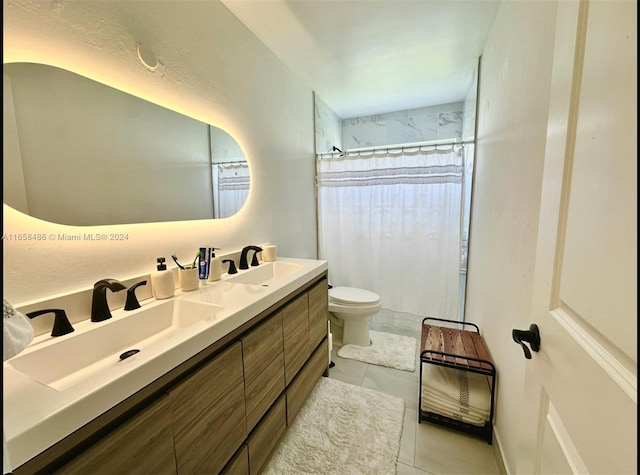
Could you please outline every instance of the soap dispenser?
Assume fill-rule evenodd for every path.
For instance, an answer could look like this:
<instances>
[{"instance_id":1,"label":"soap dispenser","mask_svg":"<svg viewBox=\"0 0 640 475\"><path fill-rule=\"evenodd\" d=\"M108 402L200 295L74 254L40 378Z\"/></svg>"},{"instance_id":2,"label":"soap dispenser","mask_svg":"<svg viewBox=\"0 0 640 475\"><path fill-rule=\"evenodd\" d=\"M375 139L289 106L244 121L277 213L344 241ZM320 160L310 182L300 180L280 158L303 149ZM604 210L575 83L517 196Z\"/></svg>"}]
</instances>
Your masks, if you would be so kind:
<instances>
[{"instance_id":1,"label":"soap dispenser","mask_svg":"<svg viewBox=\"0 0 640 475\"><path fill-rule=\"evenodd\" d=\"M220 280L222 272L222 262L220 258L215 256L215 250L220 248L211 248L211 254L208 281L209 282Z\"/></svg>"},{"instance_id":2,"label":"soap dispenser","mask_svg":"<svg viewBox=\"0 0 640 475\"><path fill-rule=\"evenodd\" d=\"M168 271L165 263L166 259L160 256L157 260L157 272L153 272L151 275L151 285L154 298L159 300L173 297L175 292L175 283L173 273L172 271Z\"/></svg>"}]
</instances>

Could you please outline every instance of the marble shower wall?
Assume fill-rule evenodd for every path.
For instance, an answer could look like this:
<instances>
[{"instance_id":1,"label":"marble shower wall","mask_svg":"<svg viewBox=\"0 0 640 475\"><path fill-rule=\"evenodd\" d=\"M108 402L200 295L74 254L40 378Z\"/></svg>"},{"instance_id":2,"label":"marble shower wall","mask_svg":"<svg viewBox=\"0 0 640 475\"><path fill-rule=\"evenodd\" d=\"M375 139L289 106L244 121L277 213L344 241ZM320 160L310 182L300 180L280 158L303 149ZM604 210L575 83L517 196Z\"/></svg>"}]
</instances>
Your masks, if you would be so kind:
<instances>
[{"instance_id":1,"label":"marble shower wall","mask_svg":"<svg viewBox=\"0 0 640 475\"><path fill-rule=\"evenodd\" d=\"M325 102L320 99L315 93L314 95L315 127L316 153L327 153L332 151L333 145L342 150L342 121Z\"/></svg>"},{"instance_id":2,"label":"marble shower wall","mask_svg":"<svg viewBox=\"0 0 640 475\"><path fill-rule=\"evenodd\" d=\"M462 131L462 137L463 141L473 141L475 138L476 110L477 96L477 88L478 84L477 69L473 76L473 80L467 92L464 102L464 107Z\"/></svg>"},{"instance_id":3,"label":"marble shower wall","mask_svg":"<svg viewBox=\"0 0 640 475\"><path fill-rule=\"evenodd\" d=\"M342 138L343 150L367 147L386 146L419 142L450 139L461 139L465 106L464 101L446 104L361 117L356 117L342 120Z\"/></svg>"},{"instance_id":4,"label":"marble shower wall","mask_svg":"<svg viewBox=\"0 0 640 475\"><path fill-rule=\"evenodd\" d=\"M477 78L471 85L467 96L464 101L381 114L344 119L340 119L326 103L314 94L316 153L330 153L334 145L342 150L366 147L387 146L428 141L452 139L474 140Z\"/></svg>"}]
</instances>

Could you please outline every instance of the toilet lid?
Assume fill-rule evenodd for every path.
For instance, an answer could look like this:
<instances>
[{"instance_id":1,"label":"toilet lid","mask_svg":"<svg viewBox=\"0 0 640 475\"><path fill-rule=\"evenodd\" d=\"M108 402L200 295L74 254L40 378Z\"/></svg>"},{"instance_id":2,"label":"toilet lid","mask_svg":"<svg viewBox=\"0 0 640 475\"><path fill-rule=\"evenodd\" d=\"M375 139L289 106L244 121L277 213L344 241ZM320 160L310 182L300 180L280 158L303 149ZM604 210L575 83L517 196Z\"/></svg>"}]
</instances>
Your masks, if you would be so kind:
<instances>
[{"instance_id":1,"label":"toilet lid","mask_svg":"<svg viewBox=\"0 0 640 475\"><path fill-rule=\"evenodd\" d=\"M329 296L331 301L339 304L352 305L356 304L365 305L371 305L379 303L380 299L379 295L373 292L362 289L349 287L334 287L329 290Z\"/></svg>"}]
</instances>

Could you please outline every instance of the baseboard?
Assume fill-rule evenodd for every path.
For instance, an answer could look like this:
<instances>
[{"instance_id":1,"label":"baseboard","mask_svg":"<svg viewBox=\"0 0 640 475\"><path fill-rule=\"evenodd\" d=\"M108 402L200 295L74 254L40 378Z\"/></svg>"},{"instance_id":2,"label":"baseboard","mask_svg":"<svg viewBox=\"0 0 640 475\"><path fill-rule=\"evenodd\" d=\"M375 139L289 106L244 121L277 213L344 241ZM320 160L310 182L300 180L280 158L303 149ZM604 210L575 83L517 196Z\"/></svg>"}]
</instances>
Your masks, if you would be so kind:
<instances>
[{"instance_id":1,"label":"baseboard","mask_svg":"<svg viewBox=\"0 0 640 475\"><path fill-rule=\"evenodd\" d=\"M492 447L496 461L499 475L510 475L511 471L509 470L505 460L503 449L499 432L494 426L493 442Z\"/></svg>"}]
</instances>

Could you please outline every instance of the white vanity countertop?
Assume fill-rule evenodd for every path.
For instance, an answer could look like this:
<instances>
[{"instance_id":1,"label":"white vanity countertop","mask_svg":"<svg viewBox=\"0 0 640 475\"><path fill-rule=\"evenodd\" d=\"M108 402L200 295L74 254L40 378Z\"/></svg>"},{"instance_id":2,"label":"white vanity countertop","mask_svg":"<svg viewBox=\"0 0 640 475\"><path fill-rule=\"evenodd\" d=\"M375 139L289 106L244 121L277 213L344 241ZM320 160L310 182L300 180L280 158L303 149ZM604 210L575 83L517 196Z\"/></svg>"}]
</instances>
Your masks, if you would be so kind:
<instances>
[{"instance_id":1,"label":"white vanity countertop","mask_svg":"<svg viewBox=\"0 0 640 475\"><path fill-rule=\"evenodd\" d=\"M300 265L299 270L286 277L273 280L268 287L227 282L232 276L224 275L221 281L201 284L200 290L184 293L177 290L173 299L182 299L216 304L222 306L214 322L201 322L159 346L159 350L148 353L142 352L121 362L126 364L119 367L118 372L108 370L109 376L89 378L60 391L36 381L17 370L8 362L4 363L3 393L4 429L13 468L18 467L187 360L327 270L327 262L319 260L280 258L276 260ZM112 311L113 318L126 318L127 312L120 309ZM142 307L155 305L158 300L150 299L141 302ZM91 326L92 322L81 322L76 328L83 323ZM38 338L31 345L42 343Z\"/></svg>"}]
</instances>

